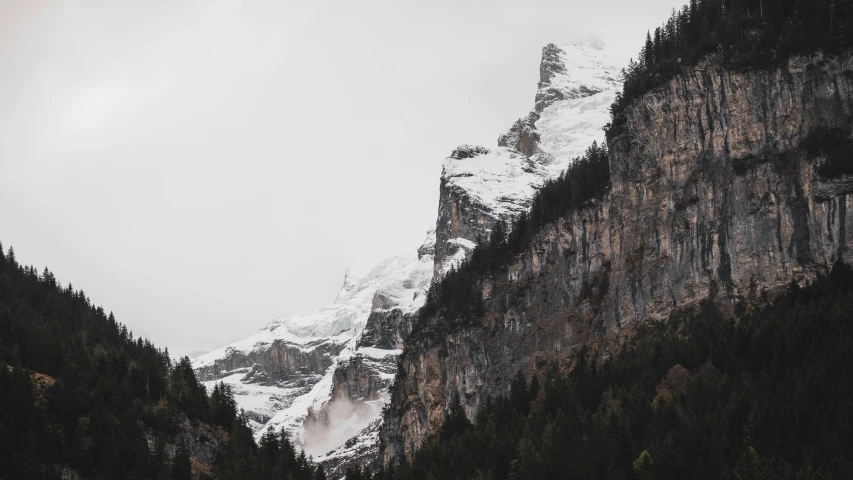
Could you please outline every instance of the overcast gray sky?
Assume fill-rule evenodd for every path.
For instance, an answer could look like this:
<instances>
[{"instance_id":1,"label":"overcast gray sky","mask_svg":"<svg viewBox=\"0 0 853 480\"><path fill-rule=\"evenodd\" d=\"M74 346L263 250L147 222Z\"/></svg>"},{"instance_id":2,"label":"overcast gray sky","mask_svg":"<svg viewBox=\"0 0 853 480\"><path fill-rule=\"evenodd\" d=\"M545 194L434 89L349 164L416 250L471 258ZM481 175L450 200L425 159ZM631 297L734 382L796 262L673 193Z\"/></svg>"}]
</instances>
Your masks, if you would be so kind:
<instances>
[{"instance_id":1,"label":"overcast gray sky","mask_svg":"<svg viewBox=\"0 0 853 480\"><path fill-rule=\"evenodd\" d=\"M565 43L590 34L602 39L625 61L638 50L646 30L659 25L680 2L670 0L524 1L239 0L101 1L0 0L0 242L14 246L20 262L50 268L63 283L71 282L135 331L179 354L208 349L248 335L272 319L318 307L333 300L348 266L361 266L418 246L435 221L441 160L461 142L494 145L497 135L532 108L542 45Z\"/></svg>"}]
</instances>

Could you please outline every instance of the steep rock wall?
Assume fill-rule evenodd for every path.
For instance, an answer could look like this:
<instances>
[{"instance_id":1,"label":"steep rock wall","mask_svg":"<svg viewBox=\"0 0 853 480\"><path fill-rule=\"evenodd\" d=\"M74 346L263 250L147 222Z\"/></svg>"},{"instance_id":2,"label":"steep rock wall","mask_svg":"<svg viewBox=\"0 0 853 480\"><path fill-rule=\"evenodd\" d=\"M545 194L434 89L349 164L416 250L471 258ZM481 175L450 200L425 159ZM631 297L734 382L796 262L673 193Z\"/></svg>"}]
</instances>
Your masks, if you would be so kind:
<instances>
[{"instance_id":1,"label":"steep rock wall","mask_svg":"<svg viewBox=\"0 0 853 480\"><path fill-rule=\"evenodd\" d=\"M364 330L357 343L357 347L372 347L389 350L403 348L405 340L412 329L417 317L417 313L399 309L390 309L371 312Z\"/></svg>"},{"instance_id":2,"label":"steep rock wall","mask_svg":"<svg viewBox=\"0 0 853 480\"><path fill-rule=\"evenodd\" d=\"M224 358L216 359L213 364L195 369L196 373L201 381L217 380L229 372L245 369L250 371L249 377L256 383L270 384L280 381L290 382L306 375L322 375L332 364L332 356L337 355L344 345L327 342L318 342L304 346L295 346L282 341L276 340L266 349L247 352L234 351Z\"/></svg>"},{"instance_id":3,"label":"steep rock wall","mask_svg":"<svg viewBox=\"0 0 853 480\"><path fill-rule=\"evenodd\" d=\"M498 216L488 210L470 197L465 190L451 185L443 178L440 184L439 203L436 232L436 251L434 267L434 278L440 278L443 271L451 263L453 258L463 258L470 253L469 244L451 241L458 238L473 240L480 238L487 239L490 232L495 223L500 220Z\"/></svg>"},{"instance_id":4,"label":"steep rock wall","mask_svg":"<svg viewBox=\"0 0 853 480\"><path fill-rule=\"evenodd\" d=\"M486 314L470 323L439 317L424 318L408 338L381 433L383 462L394 463L411 455L442 422L449 403L457 394L471 417L486 399L505 394L515 371L529 372L550 361L569 363L579 346L590 345L605 355L637 322L665 320L672 311L712 297L725 309L775 293L793 281L807 282L839 260L852 262L848 224L853 178L824 178L816 170L826 160L802 147L811 133L826 128L850 129L853 112L853 53L835 57L795 57L773 71L730 72L709 58L634 101L627 111L627 123L609 143L613 186L606 195L540 231L534 242L503 271L481 281Z\"/></svg>"},{"instance_id":5,"label":"steep rock wall","mask_svg":"<svg viewBox=\"0 0 853 480\"><path fill-rule=\"evenodd\" d=\"M361 400L377 400L384 391L386 391L391 382L390 374L393 374L395 367L394 361L386 362L376 362L362 356L355 356L348 361L345 368L336 369L334 374L332 396L334 398L345 398L352 401Z\"/></svg>"}]
</instances>

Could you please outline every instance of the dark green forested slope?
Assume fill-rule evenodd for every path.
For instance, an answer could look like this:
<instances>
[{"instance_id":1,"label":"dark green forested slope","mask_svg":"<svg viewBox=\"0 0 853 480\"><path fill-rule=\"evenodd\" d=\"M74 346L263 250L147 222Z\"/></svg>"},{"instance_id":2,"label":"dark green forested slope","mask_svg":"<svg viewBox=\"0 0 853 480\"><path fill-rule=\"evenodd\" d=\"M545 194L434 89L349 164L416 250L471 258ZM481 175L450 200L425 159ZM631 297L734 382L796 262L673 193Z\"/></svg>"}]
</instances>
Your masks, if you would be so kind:
<instances>
[{"instance_id":1,"label":"dark green forested slope","mask_svg":"<svg viewBox=\"0 0 853 480\"><path fill-rule=\"evenodd\" d=\"M616 479L689 478L702 479L853 478L853 457L849 443L853 436L853 271L838 264L831 274L805 289L795 287L768 307L730 319L724 318L709 301L698 310L662 324L646 326L627 347L603 363L582 353L574 369L566 375L553 369L529 383L519 377L513 382L511 396L481 410L472 426L459 408L453 409L441 433L393 475L382 474L394 479L507 479L612 478Z\"/></svg>"},{"instance_id":2,"label":"dark green forested slope","mask_svg":"<svg viewBox=\"0 0 853 480\"><path fill-rule=\"evenodd\" d=\"M11 247L5 255L0 245L0 480L57 479L65 469L87 478L114 479L184 479L208 476L226 479L314 479L315 471L303 455L298 455L285 435L269 432L257 446L227 386L218 384L210 395L197 380L187 357L173 362L168 353L133 335L100 307L94 306L81 290L61 286L46 268L40 275L34 268L18 265ZM214 461L200 462L193 456L193 449L214 449Z\"/></svg>"},{"instance_id":3,"label":"dark green forested slope","mask_svg":"<svg viewBox=\"0 0 853 480\"><path fill-rule=\"evenodd\" d=\"M707 55L714 55L716 61L729 68L740 69L769 68L782 63L794 54L811 54L818 51L831 54L853 45L853 0L691 0L681 10L672 12L671 16L663 25L648 33L636 60L632 60L623 71L624 81L623 90L611 107L612 122L605 128L609 137L617 133L625 123L625 110L632 101L650 89L668 80Z\"/></svg>"}]
</instances>

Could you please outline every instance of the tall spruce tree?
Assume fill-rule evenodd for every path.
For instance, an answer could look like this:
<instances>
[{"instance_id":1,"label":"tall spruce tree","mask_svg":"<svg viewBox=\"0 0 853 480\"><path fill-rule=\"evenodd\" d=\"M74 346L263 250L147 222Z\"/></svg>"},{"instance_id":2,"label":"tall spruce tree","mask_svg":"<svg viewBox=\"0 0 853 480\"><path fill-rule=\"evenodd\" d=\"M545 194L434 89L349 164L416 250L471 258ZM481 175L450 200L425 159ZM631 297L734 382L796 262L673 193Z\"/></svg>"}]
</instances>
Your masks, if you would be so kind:
<instances>
[{"instance_id":1,"label":"tall spruce tree","mask_svg":"<svg viewBox=\"0 0 853 480\"><path fill-rule=\"evenodd\" d=\"M173 461L172 468L172 475L174 480L192 480L192 471L189 451L185 442L181 441L178 445Z\"/></svg>"}]
</instances>

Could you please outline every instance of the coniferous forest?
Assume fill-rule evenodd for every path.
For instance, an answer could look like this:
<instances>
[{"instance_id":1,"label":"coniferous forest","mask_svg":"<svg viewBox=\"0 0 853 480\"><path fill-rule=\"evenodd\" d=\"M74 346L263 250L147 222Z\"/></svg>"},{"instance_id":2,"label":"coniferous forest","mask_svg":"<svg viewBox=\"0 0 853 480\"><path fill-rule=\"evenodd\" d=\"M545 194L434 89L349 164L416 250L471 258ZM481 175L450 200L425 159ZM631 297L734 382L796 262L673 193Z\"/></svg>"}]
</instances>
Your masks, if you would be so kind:
<instances>
[{"instance_id":1,"label":"coniferous forest","mask_svg":"<svg viewBox=\"0 0 853 480\"><path fill-rule=\"evenodd\" d=\"M666 323L645 326L632 343L603 363L582 351L571 373L548 368L541 378L516 377L509 396L481 409L472 425L459 407L452 408L442 431L394 474L382 473L393 479L534 479L591 478L638 479L842 479L853 478L853 457L848 444L853 436L853 377L849 373L853 350L853 270L838 264L828 276L805 288L794 286L770 306L734 319L725 317L709 302Z\"/></svg>"},{"instance_id":2,"label":"coniferous forest","mask_svg":"<svg viewBox=\"0 0 853 480\"><path fill-rule=\"evenodd\" d=\"M311 480L324 477L321 468L316 471L283 433L266 432L258 446L227 385L217 384L209 394L196 377L187 357L171 360L167 349L161 349L134 335L111 314L94 305L82 290L62 286L47 268L40 274L32 267L18 264L12 247L5 254L0 245L0 480L57 479L71 471L85 478L116 479L174 479L205 478L269 480L283 478ZM202 463L191 458L192 450L213 449L213 462Z\"/></svg>"},{"instance_id":3,"label":"coniferous forest","mask_svg":"<svg viewBox=\"0 0 853 480\"><path fill-rule=\"evenodd\" d=\"M622 73L624 78L623 90L611 107L611 122L605 127L608 137L614 136L625 123L625 108L636 98L707 56L713 56L718 63L733 69L760 69L774 67L796 54L811 54L818 51L830 54L853 45L853 0L691 0L681 10L675 11L663 25L648 33L636 59L632 59Z\"/></svg>"}]
</instances>

